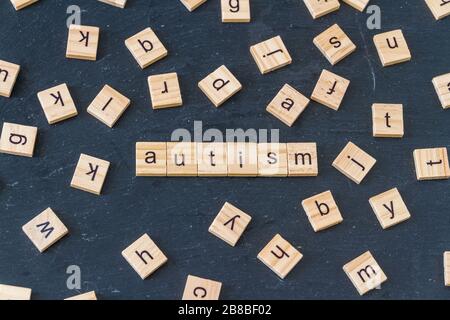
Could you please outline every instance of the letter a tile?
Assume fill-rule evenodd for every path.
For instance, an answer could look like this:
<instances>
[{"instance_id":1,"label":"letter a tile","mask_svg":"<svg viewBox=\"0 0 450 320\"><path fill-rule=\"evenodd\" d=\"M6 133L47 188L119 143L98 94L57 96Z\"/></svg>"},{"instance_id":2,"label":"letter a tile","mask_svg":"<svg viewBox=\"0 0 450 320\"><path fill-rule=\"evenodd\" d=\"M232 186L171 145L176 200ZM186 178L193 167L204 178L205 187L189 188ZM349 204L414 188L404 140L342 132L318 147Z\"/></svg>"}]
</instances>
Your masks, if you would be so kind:
<instances>
[{"instance_id":1,"label":"letter a tile","mask_svg":"<svg viewBox=\"0 0 450 320\"><path fill-rule=\"evenodd\" d=\"M166 142L136 142L136 176L167 176L167 168L166 157L167 147Z\"/></svg>"},{"instance_id":2,"label":"letter a tile","mask_svg":"<svg viewBox=\"0 0 450 320\"><path fill-rule=\"evenodd\" d=\"M76 116L78 113L75 105L68 88L65 83L40 92L37 95L43 110L49 124L53 124L70 118Z\"/></svg>"},{"instance_id":3,"label":"letter a tile","mask_svg":"<svg viewBox=\"0 0 450 320\"><path fill-rule=\"evenodd\" d=\"M3 127L0 139L0 152L3 153L29 157L33 156L36 139L38 130L37 127L27 126L11 123L4 122Z\"/></svg>"},{"instance_id":4,"label":"letter a tile","mask_svg":"<svg viewBox=\"0 0 450 320\"><path fill-rule=\"evenodd\" d=\"M72 24L69 28L68 39L67 44L66 57L69 58L85 60L90 60L95 61L97 58L97 51L99 40L100 30L98 27L88 26L84 26Z\"/></svg>"},{"instance_id":5,"label":"letter a tile","mask_svg":"<svg viewBox=\"0 0 450 320\"><path fill-rule=\"evenodd\" d=\"M95 194L100 195L109 167L110 163L107 161L90 156L89 155L81 154L72 179L71 183L71 187Z\"/></svg>"},{"instance_id":6,"label":"letter a tile","mask_svg":"<svg viewBox=\"0 0 450 320\"><path fill-rule=\"evenodd\" d=\"M326 191L322 193L309 198L302 201L302 205L315 232L320 231L341 223L343 219L335 201L330 191Z\"/></svg>"},{"instance_id":7,"label":"letter a tile","mask_svg":"<svg viewBox=\"0 0 450 320\"><path fill-rule=\"evenodd\" d=\"M358 184L362 183L361 182L375 164L377 160L368 154L351 142L348 143L338 156L334 161L332 165L339 171L353 181Z\"/></svg>"},{"instance_id":8,"label":"letter a tile","mask_svg":"<svg viewBox=\"0 0 450 320\"><path fill-rule=\"evenodd\" d=\"M257 44L250 47L250 51L262 75L283 67L292 63L292 59L282 40L280 36L277 36Z\"/></svg>"},{"instance_id":9,"label":"letter a tile","mask_svg":"<svg viewBox=\"0 0 450 320\"><path fill-rule=\"evenodd\" d=\"M168 53L166 49L151 28L147 28L135 35L125 40L125 44L142 69L143 69L154 63L159 60L165 57Z\"/></svg>"},{"instance_id":10,"label":"letter a tile","mask_svg":"<svg viewBox=\"0 0 450 320\"><path fill-rule=\"evenodd\" d=\"M222 284L221 282L215 281L194 276L188 275L183 295L182 300L218 300L220 295Z\"/></svg>"},{"instance_id":11,"label":"letter a tile","mask_svg":"<svg viewBox=\"0 0 450 320\"><path fill-rule=\"evenodd\" d=\"M221 105L235 94L242 89L242 85L226 67L223 65L217 69L202 80L197 84L202 91L211 101L217 108Z\"/></svg>"}]
</instances>

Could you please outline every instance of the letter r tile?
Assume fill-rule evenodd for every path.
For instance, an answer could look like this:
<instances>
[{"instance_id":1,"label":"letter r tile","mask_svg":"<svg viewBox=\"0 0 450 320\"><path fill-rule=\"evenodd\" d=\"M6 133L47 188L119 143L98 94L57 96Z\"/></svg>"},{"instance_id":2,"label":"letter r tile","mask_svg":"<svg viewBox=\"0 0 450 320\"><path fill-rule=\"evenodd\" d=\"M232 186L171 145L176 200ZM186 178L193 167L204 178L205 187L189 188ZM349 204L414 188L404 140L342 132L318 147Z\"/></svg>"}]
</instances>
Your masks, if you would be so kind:
<instances>
[{"instance_id":1,"label":"letter r tile","mask_svg":"<svg viewBox=\"0 0 450 320\"><path fill-rule=\"evenodd\" d=\"M317 232L329 228L342 222L343 219L331 192L332 191L326 191L309 198L302 201L302 206L306 213L310 223L316 233Z\"/></svg>"},{"instance_id":2,"label":"letter r tile","mask_svg":"<svg viewBox=\"0 0 450 320\"><path fill-rule=\"evenodd\" d=\"M197 84L202 91L217 108L221 105L235 94L243 88L241 84L228 69L224 64L217 69L202 80Z\"/></svg>"},{"instance_id":3,"label":"letter r tile","mask_svg":"<svg viewBox=\"0 0 450 320\"><path fill-rule=\"evenodd\" d=\"M110 163L107 161L84 154L81 154L74 173L71 183L71 187L95 194L100 195L109 167Z\"/></svg>"}]
</instances>

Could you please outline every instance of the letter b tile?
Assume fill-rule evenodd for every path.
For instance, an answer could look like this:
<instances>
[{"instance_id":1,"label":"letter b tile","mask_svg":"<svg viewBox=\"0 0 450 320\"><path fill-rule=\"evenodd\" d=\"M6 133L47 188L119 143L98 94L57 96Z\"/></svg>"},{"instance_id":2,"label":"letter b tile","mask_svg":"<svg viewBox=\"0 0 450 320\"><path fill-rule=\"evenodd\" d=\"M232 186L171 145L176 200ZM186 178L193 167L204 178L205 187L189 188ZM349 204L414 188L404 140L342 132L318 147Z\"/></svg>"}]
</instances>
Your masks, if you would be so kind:
<instances>
[{"instance_id":1,"label":"letter b tile","mask_svg":"<svg viewBox=\"0 0 450 320\"><path fill-rule=\"evenodd\" d=\"M343 219L335 201L330 191L326 191L324 192L309 198L302 201L302 205L315 232L317 232L326 229L342 222Z\"/></svg>"}]
</instances>

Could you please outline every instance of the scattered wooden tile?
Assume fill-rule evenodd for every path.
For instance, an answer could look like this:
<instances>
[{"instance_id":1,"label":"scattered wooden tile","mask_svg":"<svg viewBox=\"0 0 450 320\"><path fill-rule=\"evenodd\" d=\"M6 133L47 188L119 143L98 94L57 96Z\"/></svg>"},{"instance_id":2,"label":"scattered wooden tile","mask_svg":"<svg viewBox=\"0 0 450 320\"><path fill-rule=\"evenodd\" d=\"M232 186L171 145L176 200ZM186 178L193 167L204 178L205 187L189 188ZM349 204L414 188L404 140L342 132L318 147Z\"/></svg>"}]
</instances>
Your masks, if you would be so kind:
<instances>
[{"instance_id":1,"label":"scattered wooden tile","mask_svg":"<svg viewBox=\"0 0 450 320\"><path fill-rule=\"evenodd\" d=\"M445 17L450 15L450 1L446 0L425 0L426 3L432 12L436 20L439 20L444 18Z\"/></svg>"},{"instance_id":2,"label":"scattered wooden tile","mask_svg":"<svg viewBox=\"0 0 450 320\"><path fill-rule=\"evenodd\" d=\"M74 173L71 183L71 187L95 194L100 195L103 186L110 164L110 162L97 158L85 154L81 154Z\"/></svg>"},{"instance_id":3,"label":"scattered wooden tile","mask_svg":"<svg viewBox=\"0 0 450 320\"><path fill-rule=\"evenodd\" d=\"M194 276L188 275L186 284L183 295L182 300L219 300L220 292L223 283L215 281Z\"/></svg>"},{"instance_id":4,"label":"scattered wooden tile","mask_svg":"<svg viewBox=\"0 0 450 320\"><path fill-rule=\"evenodd\" d=\"M85 26L72 24L69 28L67 45L66 56L68 58L96 61L97 57L97 52L99 40L100 30L98 27L90 26Z\"/></svg>"},{"instance_id":5,"label":"scattered wooden tile","mask_svg":"<svg viewBox=\"0 0 450 320\"><path fill-rule=\"evenodd\" d=\"M130 99L129 99L108 85L105 85L103 88L92 102L87 109L87 112L111 128L112 128L130 104Z\"/></svg>"},{"instance_id":6,"label":"scattered wooden tile","mask_svg":"<svg viewBox=\"0 0 450 320\"><path fill-rule=\"evenodd\" d=\"M16 10L20 10L40 0L10 0L15 9Z\"/></svg>"},{"instance_id":7,"label":"scattered wooden tile","mask_svg":"<svg viewBox=\"0 0 450 320\"><path fill-rule=\"evenodd\" d=\"M318 166L317 147L316 143L287 143L288 165L288 176L318 176Z\"/></svg>"},{"instance_id":8,"label":"scattered wooden tile","mask_svg":"<svg viewBox=\"0 0 450 320\"><path fill-rule=\"evenodd\" d=\"M258 143L258 176L271 177L285 177L288 175L287 152L287 147L286 143Z\"/></svg>"},{"instance_id":9,"label":"scattered wooden tile","mask_svg":"<svg viewBox=\"0 0 450 320\"><path fill-rule=\"evenodd\" d=\"M31 300L31 295L32 289L28 288L21 287L8 285L0 284L0 300L4 301L7 300Z\"/></svg>"},{"instance_id":10,"label":"scattered wooden tile","mask_svg":"<svg viewBox=\"0 0 450 320\"><path fill-rule=\"evenodd\" d=\"M217 237L221 239L230 245L235 246L241 236L247 227L251 220L251 216L247 214L231 204L226 202L210 226L208 231Z\"/></svg>"},{"instance_id":11,"label":"scattered wooden tile","mask_svg":"<svg viewBox=\"0 0 450 320\"><path fill-rule=\"evenodd\" d=\"M381 34L375 35L373 39L383 66L385 67L409 61L411 60L411 54L406 41L402 32L403 31L399 29L387 32Z\"/></svg>"},{"instance_id":12,"label":"scattered wooden tile","mask_svg":"<svg viewBox=\"0 0 450 320\"><path fill-rule=\"evenodd\" d=\"M446 179L450 178L450 171L447 150L448 149L444 147L442 148L416 149L413 153L415 165L417 180L425 180Z\"/></svg>"},{"instance_id":13,"label":"scattered wooden tile","mask_svg":"<svg viewBox=\"0 0 450 320\"><path fill-rule=\"evenodd\" d=\"M445 286L450 286L450 251L448 251L444 253L444 272L445 282Z\"/></svg>"},{"instance_id":14,"label":"scattered wooden tile","mask_svg":"<svg viewBox=\"0 0 450 320\"><path fill-rule=\"evenodd\" d=\"M77 295L64 299L65 300L86 300L84 301L93 300L97 300L97 297L95 291L92 291Z\"/></svg>"},{"instance_id":15,"label":"scattered wooden tile","mask_svg":"<svg viewBox=\"0 0 450 320\"><path fill-rule=\"evenodd\" d=\"M168 52L162 43L158 38L151 28L147 28L142 31L131 37L125 40L125 44L142 69L143 69L154 63L159 60L167 56Z\"/></svg>"},{"instance_id":16,"label":"scattered wooden tile","mask_svg":"<svg viewBox=\"0 0 450 320\"><path fill-rule=\"evenodd\" d=\"M350 81L333 73L329 71L324 69L321 74L312 94L311 99L332 109L337 111L341 104L350 83Z\"/></svg>"},{"instance_id":17,"label":"scattered wooden tile","mask_svg":"<svg viewBox=\"0 0 450 320\"><path fill-rule=\"evenodd\" d=\"M364 10L367 6L370 0L341 0L345 3L351 6L361 12L365 11Z\"/></svg>"},{"instance_id":18,"label":"scattered wooden tile","mask_svg":"<svg viewBox=\"0 0 450 320\"><path fill-rule=\"evenodd\" d=\"M258 173L258 159L257 143L250 143L238 142L236 143L227 143L228 172L228 176L241 176L256 177Z\"/></svg>"},{"instance_id":19,"label":"scattered wooden tile","mask_svg":"<svg viewBox=\"0 0 450 320\"><path fill-rule=\"evenodd\" d=\"M344 265L343 269L352 282L355 287L361 296L368 292L378 287L387 280L387 278L383 271L369 251L368 251L363 254L355 259Z\"/></svg>"},{"instance_id":20,"label":"scattered wooden tile","mask_svg":"<svg viewBox=\"0 0 450 320\"><path fill-rule=\"evenodd\" d=\"M40 252L44 252L44 251L63 237L68 233L68 229L66 227L56 215L51 208L48 208L42 212L22 227L23 231L33 243Z\"/></svg>"},{"instance_id":21,"label":"scattered wooden tile","mask_svg":"<svg viewBox=\"0 0 450 320\"><path fill-rule=\"evenodd\" d=\"M351 142L349 142L334 161L332 165L339 171L353 181L359 185L363 179L368 173L375 164L376 160L357 146Z\"/></svg>"},{"instance_id":22,"label":"scattered wooden tile","mask_svg":"<svg viewBox=\"0 0 450 320\"><path fill-rule=\"evenodd\" d=\"M186 142L167 142L167 176L197 176L198 172L197 157L197 148L196 143Z\"/></svg>"},{"instance_id":23,"label":"scattered wooden tile","mask_svg":"<svg viewBox=\"0 0 450 320\"><path fill-rule=\"evenodd\" d=\"M309 198L302 201L302 206L306 213L310 223L316 233L317 232L329 228L338 224L342 222L343 220L342 216L336 203L330 190L325 192L321 193Z\"/></svg>"},{"instance_id":24,"label":"scattered wooden tile","mask_svg":"<svg viewBox=\"0 0 450 320\"><path fill-rule=\"evenodd\" d=\"M159 109L164 108L177 107L182 105L182 98L177 73L167 73L165 74L155 75L148 77L148 83L151 97L152 105L153 109Z\"/></svg>"},{"instance_id":25,"label":"scattered wooden tile","mask_svg":"<svg viewBox=\"0 0 450 320\"><path fill-rule=\"evenodd\" d=\"M221 105L235 94L242 89L242 85L226 67L224 64L217 69L202 80L197 84L202 91L211 101L217 108Z\"/></svg>"},{"instance_id":26,"label":"scattered wooden tile","mask_svg":"<svg viewBox=\"0 0 450 320\"><path fill-rule=\"evenodd\" d=\"M227 23L231 22L232 23L250 22L251 18L250 9L250 0L221 0L221 4L222 22Z\"/></svg>"},{"instance_id":27,"label":"scattered wooden tile","mask_svg":"<svg viewBox=\"0 0 450 320\"><path fill-rule=\"evenodd\" d=\"M109 4L116 7L123 8L121 9L125 8L127 1L128 0L97 0L104 3Z\"/></svg>"},{"instance_id":28,"label":"scattered wooden tile","mask_svg":"<svg viewBox=\"0 0 450 320\"><path fill-rule=\"evenodd\" d=\"M257 44L250 47L250 51L262 75L283 67L292 63L292 59L282 40L280 36L277 36Z\"/></svg>"},{"instance_id":29,"label":"scattered wooden tile","mask_svg":"<svg viewBox=\"0 0 450 320\"><path fill-rule=\"evenodd\" d=\"M6 97L10 97L18 75L20 70L20 65L14 64L0 59L0 96Z\"/></svg>"},{"instance_id":30,"label":"scattered wooden tile","mask_svg":"<svg viewBox=\"0 0 450 320\"><path fill-rule=\"evenodd\" d=\"M313 42L316 46L333 66L356 50L356 46L351 40L337 24L335 24L324 31L313 39Z\"/></svg>"},{"instance_id":31,"label":"scattered wooden tile","mask_svg":"<svg viewBox=\"0 0 450 320\"><path fill-rule=\"evenodd\" d=\"M133 268L139 275L143 279L148 277L164 264L166 263L168 259L164 254L147 234L143 235L124 250L122 251L122 255Z\"/></svg>"},{"instance_id":32,"label":"scattered wooden tile","mask_svg":"<svg viewBox=\"0 0 450 320\"><path fill-rule=\"evenodd\" d=\"M450 108L450 73L449 73L433 78L432 82L434 86L443 108L445 109ZM449 4L449 9L450 7L450 2L448 2Z\"/></svg>"},{"instance_id":33,"label":"scattered wooden tile","mask_svg":"<svg viewBox=\"0 0 450 320\"><path fill-rule=\"evenodd\" d=\"M382 137L399 138L403 137L404 133L403 114L403 104L373 104L372 107L373 134L374 137Z\"/></svg>"},{"instance_id":34,"label":"scattered wooden tile","mask_svg":"<svg viewBox=\"0 0 450 320\"><path fill-rule=\"evenodd\" d=\"M0 152L10 154L21 156L32 157L34 152L34 150L37 134L37 127L28 126L17 124L4 122L2 131L0 139Z\"/></svg>"},{"instance_id":35,"label":"scattered wooden tile","mask_svg":"<svg viewBox=\"0 0 450 320\"><path fill-rule=\"evenodd\" d=\"M321 17L337 10L340 8L340 4L338 0L324 0L326 1L318 0L303 0L309 11L311 15L314 19Z\"/></svg>"},{"instance_id":36,"label":"scattered wooden tile","mask_svg":"<svg viewBox=\"0 0 450 320\"><path fill-rule=\"evenodd\" d=\"M219 142L214 142L212 143L197 143L198 174L198 176L227 176L228 172L227 157L227 144Z\"/></svg>"},{"instance_id":37,"label":"scattered wooden tile","mask_svg":"<svg viewBox=\"0 0 450 320\"><path fill-rule=\"evenodd\" d=\"M394 188L375 196L370 198L369 202L375 214L383 229L386 229L402 222L410 218L410 214L397 188Z\"/></svg>"},{"instance_id":38,"label":"scattered wooden tile","mask_svg":"<svg viewBox=\"0 0 450 320\"><path fill-rule=\"evenodd\" d=\"M180 0L187 9L191 12L193 11L201 5L207 1L208 0Z\"/></svg>"},{"instance_id":39,"label":"scattered wooden tile","mask_svg":"<svg viewBox=\"0 0 450 320\"><path fill-rule=\"evenodd\" d=\"M167 176L167 165L166 161L167 151L167 147L166 142L136 142L136 176Z\"/></svg>"},{"instance_id":40,"label":"scattered wooden tile","mask_svg":"<svg viewBox=\"0 0 450 320\"><path fill-rule=\"evenodd\" d=\"M266 110L287 125L291 127L301 114L306 108L310 101L310 100L303 95L288 84L285 84L274 98L269 104L266 109Z\"/></svg>"},{"instance_id":41,"label":"scattered wooden tile","mask_svg":"<svg viewBox=\"0 0 450 320\"><path fill-rule=\"evenodd\" d=\"M76 107L67 86L64 82L63 84L56 86L40 92L37 95L45 115L49 124L53 124L76 116L78 113Z\"/></svg>"}]
</instances>

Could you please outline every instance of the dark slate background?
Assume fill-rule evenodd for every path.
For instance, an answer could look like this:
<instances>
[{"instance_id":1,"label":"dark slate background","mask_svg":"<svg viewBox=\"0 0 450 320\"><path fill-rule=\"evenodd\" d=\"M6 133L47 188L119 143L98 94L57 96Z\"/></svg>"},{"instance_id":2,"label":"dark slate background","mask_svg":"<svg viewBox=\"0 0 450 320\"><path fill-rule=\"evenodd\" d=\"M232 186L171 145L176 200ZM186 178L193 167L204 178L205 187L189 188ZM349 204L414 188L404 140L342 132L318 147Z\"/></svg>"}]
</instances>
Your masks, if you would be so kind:
<instances>
[{"instance_id":1,"label":"dark slate background","mask_svg":"<svg viewBox=\"0 0 450 320\"><path fill-rule=\"evenodd\" d=\"M450 298L450 291L444 287L442 255L450 246L449 180L416 182L412 153L416 147L450 147L450 114L441 107L431 82L432 77L449 72L450 18L436 22L423 1L370 1L382 8L382 30L368 30L366 26L368 15L343 4L338 12L314 21L301 0L252 0L252 22L248 24L221 24L220 1L211 0L190 14L178 0L130 0L124 11L93 0L42 1L16 13L9 1L0 1L0 58L20 64L22 68L11 99L0 98L0 120L36 126L40 129L33 159L0 154L0 283L32 287L34 299L59 299L94 289L102 299L180 299L188 273L223 282L222 299L358 299L358 294L342 269L343 264L370 249L389 278L381 290L372 291L363 299ZM174 128L186 128L193 131L193 120L203 121L204 128L280 129L281 142L318 142L320 175L315 178L135 178L135 141L168 141ZM283 84L289 83L309 97L323 67L351 80L350 88L338 113L312 102L292 128L287 127L264 110ZM94 62L66 59L66 9L72 3L82 8L81 24L101 27L98 61ZM122 257L121 251L144 233L148 233L168 256L168 263L143 282ZM71 233L41 255L21 230L21 226L48 207L53 208ZM259 251L278 232L304 253L304 258L284 281L255 258ZM253 216L253 220L235 249L208 233L207 228L226 200ZM300 204L301 200L328 189L332 191L344 218L344 223L315 235ZM69 184L80 152L111 161L111 165L101 197L70 188ZM37 99L36 92L64 82L68 84L79 112L78 117L53 125L48 124ZM87 107L106 82L130 98L133 103L112 130L85 112ZM393 187L398 187L412 215L411 220L383 232L369 204L368 198ZM197 87L197 82L224 63L243 84L243 90L220 108L215 108ZM371 105L376 102L404 103L406 136L401 140L372 138ZM379 160L361 185L356 185L332 167L331 163L349 139ZM179 74L184 107L157 111L151 109L146 79L149 75L175 71ZM290 66L264 76L260 74L249 52L249 46L280 34L294 59ZM168 57L142 71L125 46L124 40L150 25L170 52ZM312 43L313 37L337 22L357 45L357 51L333 68ZM411 62L383 69L372 41L373 34L402 28L413 55ZM82 288L77 292L68 290L66 268L70 265L81 266Z\"/></svg>"}]
</instances>

